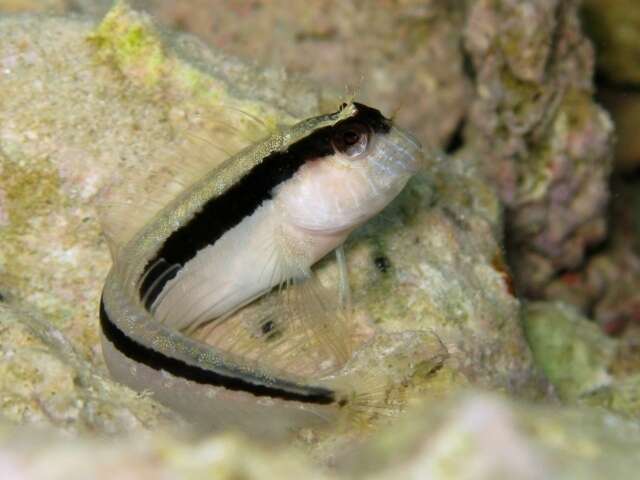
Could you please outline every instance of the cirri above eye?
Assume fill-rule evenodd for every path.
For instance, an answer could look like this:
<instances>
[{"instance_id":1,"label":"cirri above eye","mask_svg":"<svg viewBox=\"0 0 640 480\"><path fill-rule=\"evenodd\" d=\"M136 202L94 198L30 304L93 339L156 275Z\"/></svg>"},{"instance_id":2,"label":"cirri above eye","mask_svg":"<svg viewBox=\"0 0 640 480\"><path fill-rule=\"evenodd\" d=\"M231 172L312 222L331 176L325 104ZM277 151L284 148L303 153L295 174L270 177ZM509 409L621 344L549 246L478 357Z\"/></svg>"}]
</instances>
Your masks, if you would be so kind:
<instances>
[{"instance_id":1,"label":"cirri above eye","mask_svg":"<svg viewBox=\"0 0 640 480\"><path fill-rule=\"evenodd\" d=\"M365 152L369 141L370 129L365 125L361 123L351 123L338 129L338 130L333 136L332 142L335 149L339 152L351 157L355 157L360 155Z\"/></svg>"}]
</instances>

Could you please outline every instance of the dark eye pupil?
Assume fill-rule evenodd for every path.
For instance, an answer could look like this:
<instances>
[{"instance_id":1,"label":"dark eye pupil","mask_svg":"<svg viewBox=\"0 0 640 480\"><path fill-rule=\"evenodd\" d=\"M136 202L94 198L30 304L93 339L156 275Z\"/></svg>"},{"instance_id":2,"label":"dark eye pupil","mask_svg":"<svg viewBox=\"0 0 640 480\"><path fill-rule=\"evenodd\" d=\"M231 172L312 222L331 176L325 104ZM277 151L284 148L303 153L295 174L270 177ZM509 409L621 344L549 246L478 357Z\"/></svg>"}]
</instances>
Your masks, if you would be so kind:
<instances>
[{"instance_id":1,"label":"dark eye pupil","mask_svg":"<svg viewBox=\"0 0 640 480\"><path fill-rule=\"evenodd\" d=\"M367 145L369 140L367 126L359 123L351 122L345 125L341 125L339 129L335 132L331 138L331 143L335 151L350 157L357 157L366 151Z\"/></svg>"},{"instance_id":2,"label":"dark eye pupil","mask_svg":"<svg viewBox=\"0 0 640 480\"><path fill-rule=\"evenodd\" d=\"M353 145L357 143L359 139L359 135L357 132L350 130L351 131L346 131L343 135L343 140L345 145L349 146Z\"/></svg>"}]
</instances>

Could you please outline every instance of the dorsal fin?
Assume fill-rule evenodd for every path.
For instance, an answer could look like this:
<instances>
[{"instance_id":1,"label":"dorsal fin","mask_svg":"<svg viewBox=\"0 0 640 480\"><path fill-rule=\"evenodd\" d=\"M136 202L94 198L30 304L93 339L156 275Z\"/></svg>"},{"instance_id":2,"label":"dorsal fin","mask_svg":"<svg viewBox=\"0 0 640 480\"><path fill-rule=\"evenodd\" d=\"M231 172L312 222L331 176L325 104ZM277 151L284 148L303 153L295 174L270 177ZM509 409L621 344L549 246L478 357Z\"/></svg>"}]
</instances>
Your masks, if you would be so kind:
<instances>
[{"instance_id":1,"label":"dorsal fin","mask_svg":"<svg viewBox=\"0 0 640 480\"><path fill-rule=\"evenodd\" d=\"M225 160L257 141L275 133L278 128L274 121L266 122L240 105L221 104L205 109L195 109L185 118L187 125L176 127L175 140L155 153L154 158L146 159L137 166L118 172L101 192L98 204L98 212L102 228L114 259L121 247L133 237L136 232L181 192L188 188Z\"/></svg>"}]
</instances>

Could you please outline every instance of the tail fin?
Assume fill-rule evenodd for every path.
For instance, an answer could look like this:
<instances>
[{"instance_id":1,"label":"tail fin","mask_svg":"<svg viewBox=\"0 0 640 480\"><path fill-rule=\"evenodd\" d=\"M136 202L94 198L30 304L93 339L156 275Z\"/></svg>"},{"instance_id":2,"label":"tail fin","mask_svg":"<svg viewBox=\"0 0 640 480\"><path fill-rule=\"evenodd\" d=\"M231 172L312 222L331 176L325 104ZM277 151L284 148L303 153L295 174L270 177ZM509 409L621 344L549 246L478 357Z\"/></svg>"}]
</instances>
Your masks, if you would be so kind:
<instances>
[{"instance_id":1,"label":"tail fin","mask_svg":"<svg viewBox=\"0 0 640 480\"><path fill-rule=\"evenodd\" d=\"M394 417L401 413L405 408L429 381L432 375L441 368L449 356L448 350L438 336L431 332L419 331L397 333L381 333L354 355L352 359L340 373L325 383L336 391L336 403L340 411L345 428L367 428L380 422Z\"/></svg>"}]
</instances>

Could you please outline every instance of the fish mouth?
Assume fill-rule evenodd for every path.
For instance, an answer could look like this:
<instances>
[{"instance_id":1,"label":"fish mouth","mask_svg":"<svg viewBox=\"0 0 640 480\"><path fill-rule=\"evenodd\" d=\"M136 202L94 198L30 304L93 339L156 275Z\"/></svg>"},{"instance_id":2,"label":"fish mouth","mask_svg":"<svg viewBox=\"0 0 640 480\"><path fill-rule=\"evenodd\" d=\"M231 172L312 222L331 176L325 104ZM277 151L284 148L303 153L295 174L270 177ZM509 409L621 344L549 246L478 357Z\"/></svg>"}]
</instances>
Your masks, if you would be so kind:
<instances>
[{"instance_id":1,"label":"fish mouth","mask_svg":"<svg viewBox=\"0 0 640 480\"><path fill-rule=\"evenodd\" d=\"M413 175L426 166L426 158L424 150L418 139L411 134L397 127L392 127L388 133L380 138L385 158L385 167L380 169L393 176L406 174Z\"/></svg>"},{"instance_id":2,"label":"fish mouth","mask_svg":"<svg viewBox=\"0 0 640 480\"><path fill-rule=\"evenodd\" d=\"M416 149L420 150L424 149L420 141L414 135L407 131L397 127L394 127L394 131L400 136L402 137L410 144Z\"/></svg>"}]
</instances>

